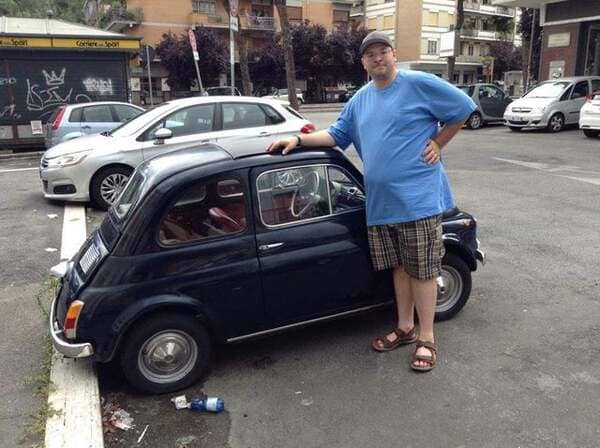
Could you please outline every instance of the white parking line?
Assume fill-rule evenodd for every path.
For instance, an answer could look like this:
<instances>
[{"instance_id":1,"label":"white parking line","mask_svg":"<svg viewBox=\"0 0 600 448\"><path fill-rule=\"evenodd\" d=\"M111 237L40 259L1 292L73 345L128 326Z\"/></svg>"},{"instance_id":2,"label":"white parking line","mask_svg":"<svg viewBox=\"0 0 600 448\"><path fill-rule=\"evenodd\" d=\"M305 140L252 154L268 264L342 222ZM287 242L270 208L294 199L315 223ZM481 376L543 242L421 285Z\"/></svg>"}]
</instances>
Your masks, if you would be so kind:
<instances>
[{"instance_id":1,"label":"white parking line","mask_svg":"<svg viewBox=\"0 0 600 448\"><path fill-rule=\"evenodd\" d=\"M52 386L48 398L49 409L53 410L46 421L45 448L73 448L77 447L94 448L104 448L103 439L100 400L98 382L94 365L89 359L68 359L54 351L52 361L50 378ZM85 208L80 205L66 204L64 213L61 249L61 259L69 259L75 254L86 238L86 229Z\"/></svg>"},{"instance_id":2,"label":"white parking line","mask_svg":"<svg viewBox=\"0 0 600 448\"><path fill-rule=\"evenodd\" d=\"M545 172L555 176L570 179L581 182L589 183L595 185L600 185L600 172L587 170L581 168L576 166L566 165L558 165L554 166L550 164L538 162L531 162L495 157L492 158L496 160ZM564 174L556 174L560 172L566 172L596 176L598 177L587 177L571 176Z\"/></svg>"},{"instance_id":3,"label":"white parking line","mask_svg":"<svg viewBox=\"0 0 600 448\"><path fill-rule=\"evenodd\" d=\"M0 173L7 173L25 171L31 171L40 169L37 167L33 167L35 168L23 168L4 170L0 170Z\"/></svg>"}]
</instances>

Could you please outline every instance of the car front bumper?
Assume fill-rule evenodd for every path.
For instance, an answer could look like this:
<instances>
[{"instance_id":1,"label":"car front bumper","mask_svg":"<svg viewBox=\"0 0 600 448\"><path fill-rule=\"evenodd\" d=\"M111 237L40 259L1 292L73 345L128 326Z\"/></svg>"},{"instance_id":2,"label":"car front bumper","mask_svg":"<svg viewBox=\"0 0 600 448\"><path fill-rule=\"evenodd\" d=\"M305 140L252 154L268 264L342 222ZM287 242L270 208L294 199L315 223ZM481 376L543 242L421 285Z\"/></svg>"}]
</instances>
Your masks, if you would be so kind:
<instances>
[{"instance_id":1,"label":"car front bumper","mask_svg":"<svg viewBox=\"0 0 600 448\"><path fill-rule=\"evenodd\" d=\"M40 167L39 171L44 197L48 199L54 199L72 201L89 201L89 186L90 178L79 165L68 167Z\"/></svg>"},{"instance_id":2,"label":"car front bumper","mask_svg":"<svg viewBox=\"0 0 600 448\"><path fill-rule=\"evenodd\" d=\"M545 128L548 123L548 118L546 114L526 114L508 113L504 115L504 123L506 126L520 128Z\"/></svg>"},{"instance_id":3,"label":"car front bumper","mask_svg":"<svg viewBox=\"0 0 600 448\"><path fill-rule=\"evenodd\" d=\"M89 357L94 354L93 348L90 343L71 343L65 340L63 335L63 331L58 327L58 323L55 318L56 297L51 304L49 322L49 329L54 348L60 353L69 358L80 358Z\"/></svg>"}]
</instances>

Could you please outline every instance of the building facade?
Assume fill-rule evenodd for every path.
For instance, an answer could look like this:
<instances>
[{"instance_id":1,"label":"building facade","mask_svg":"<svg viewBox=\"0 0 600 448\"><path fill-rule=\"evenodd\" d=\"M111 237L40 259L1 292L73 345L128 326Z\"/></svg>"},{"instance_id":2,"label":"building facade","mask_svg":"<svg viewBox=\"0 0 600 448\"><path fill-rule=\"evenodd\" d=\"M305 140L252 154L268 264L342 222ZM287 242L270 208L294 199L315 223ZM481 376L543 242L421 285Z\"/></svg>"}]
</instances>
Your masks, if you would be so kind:
<instances>
[{"instance_id":1,"label":"building facade","mask_svg":"<svg viewBox=\"0 0 600 448\"><path fill-rule=\"evenodd\" d=\"M514 7L519 6L539 9L540 24L542 28L542 42L540 66L539 73L533 75L539 80L544 80L561 77L584 75L600 75L600 1L596 0L494 0L495 5Z\"/></svg>"},{"instance_id":2,"label":"building facade","mask_svg":"<svg viewBox=\"0 0 600 448\"><path fill-rule=\"evenodd\" d=\"M425 71L447 78L447 58L440 56L442 36L454 28L456 20L456 0L366 0L365 23L369 30L379 30L388 33L394 42L400 67ZM483 67L486 59L491 58L490 44L501 41L515 42L516 10L512 8L490 4L492 0L469 0L464 2L464 23L460 33L459 46L456 50L456 58L454 83L468 83L476 81L483 76Z\"/></svg>"}]
</instances>

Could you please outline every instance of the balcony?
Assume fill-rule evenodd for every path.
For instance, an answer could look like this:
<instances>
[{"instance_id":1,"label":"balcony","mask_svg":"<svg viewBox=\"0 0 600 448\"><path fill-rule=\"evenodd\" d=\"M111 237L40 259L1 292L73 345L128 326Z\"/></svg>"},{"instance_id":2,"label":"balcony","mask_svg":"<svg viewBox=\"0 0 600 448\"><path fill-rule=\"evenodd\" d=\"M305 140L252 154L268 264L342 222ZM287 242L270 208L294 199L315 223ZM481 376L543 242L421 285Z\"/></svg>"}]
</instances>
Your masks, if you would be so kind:
<instances>
[{"instance_id":1,"label":"balcony","mask_svg":"<svg viewBox=\"0 0 600 448\"><path fill-rule=\"evenodd\" d=\"M499 6L487 5L476 2L464 2L464 8L465 12L474 12L479 14L490 15L499 15L509 17L515 17L515 9L503 6Z\"/></svg>"},{"instance_id":2,"label":"balcony","mask_svg":"<svg viewBox=\"0 0 600 448\"><path fill-rule=\"evenodd\" d=\"M350 12L350 17L359 17L364 15L364 8L363 4L359 4L361 5L353 6L351 7Z\"/></svg>"},{"instance_id":3,"label":"balcony","mask_svg":"<svg viewBox=\"0 0 600 448\"><path fill-rule=\"evenodd\" d=\"M209 14L193 12L191 15L191 19L192 23L205 26L211 28L229 28L229 16L226 14Z\"/></svg>"},{"instance_id":4,"label":"balcony","mask_svg":"<svg viewBox=\"0 0 600 448\"><path fill-rule=\"evenodd\" d=\"M256 16L245 14L241 14L239 17L243 29L257 30L274 31L275 27L274 18L267 16Z\"/></svg>"},{"instance_id":5,"label":"balcony","mask_svg":"<svg viewBox=\"0 0 600 448\"><path fill-rule=\"evenodd\" d=\"M461 29L460 34L461 38L471 38L490 41L496 40L505 41L513 41L513 34L508 32L488 31L481 30L475 29Z\"/></svg>"},{"instance_id":6,"label":"balcony","mask_svg":"<svg viewBox=\"0 0 600 448\"><path fill-rule=\"evenodd\" d=\"M458 55L456 58L456 62L461 63L479 63L479 65L482 61L482 57L480 56Z\"/></svg>"},{"instance_id":7,"label":"balcony","mask_svg":"<svg viewBox=\"0 0 600 448\"><path fill-rule=\"evenodd\" d=\"M143 12L139 7L132 10L128 10L124 8L120 7L118 8L112 8L99 17L99 26L104 29L107 30L120 33L136 25L140 25L143 20Z\"/></svg>"}]
</instances>

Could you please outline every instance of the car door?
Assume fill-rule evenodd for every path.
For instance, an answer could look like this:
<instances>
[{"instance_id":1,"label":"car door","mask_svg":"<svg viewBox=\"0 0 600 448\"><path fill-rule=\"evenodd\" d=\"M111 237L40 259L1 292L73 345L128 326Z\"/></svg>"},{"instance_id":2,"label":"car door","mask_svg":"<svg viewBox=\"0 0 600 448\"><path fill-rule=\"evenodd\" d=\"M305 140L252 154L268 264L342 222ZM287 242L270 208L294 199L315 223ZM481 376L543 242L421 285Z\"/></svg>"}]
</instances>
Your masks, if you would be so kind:
<instances>
[{"instance_id":1,"label":"car door","mask_svg":"<svg viewBox=\"0 0 600 448\"><path fill-rule=\"evenodd\" d=\"M143 141L143 155L144 159L148 159L175 149L179 147L183 144L195 142L200 143L212 143L216 142L218 132L215 131L217 116L217 108L215 103L204 103L182 108L171 113L157 120L143 132L139 139ZM155 132L163 127L172 131L172 137L164 140L159 140L155 139Z\"/></svg>"},{"instance_id":2,"label":"car door","mask_svg":"<svg viewBox=\"0 0 600 448\"><path fill-rule=\"evenodd\" d=\"M567 124L574 123L578 123L579 120L580 110L586 100L586 98L589 93L589 81L585 80L576 83L571 94L570 99L566 103L567 109L565 119Z\"/></svg>"},{"instance_id":3,"label":"car door","mask_svg":"<svg viewBox=\"0 0 600 448\"><path fill-rule=\"evenodd\" d=\"M346 171L337 165L317 164L312 165L260 168L252 172L251 179L255 200L256 238L267 320L271 326L279 326L371 305L378 299L375 293L376 277L371 269L365 224L364 194L359 183Z\"/></svg>"},{"instance_id":4,"label":"car door","mask_svg":"<svg viewBox=\"0 0 600 448\"><path fill-rule=\"evenodd\" d=\"M271 141L274 136L280 135L283 128L282 123L285 123L285 119L272 107L264 104L244 102L225 102L219 104L221 115L221 129L216 140L221 141L232 138L247 137L257 137L265 139L265 145Z\"/></svg>"},{"instance_id":5,"label":"car door","mask_svg":"<svg viewBox=\"0 0 600 448\"><path fill-rule=\"evenodd\" d=\"M495 96L496 92L492 86L484 85L480 85L478 88L478 97L480 106L485 120L496 119L498 116L496 115L499 108L497 102L497 100Z\"/></svg>"},{"instance_id":6,"label":"car door","mask_svg":"<svg viewBox=\"0 0 600 448\"><path fill-rule=\"evenodd\" d=\"M97 105L85 107L82 107L80 127L82 134L91 134L103 132L112 129L118 125L119 123L114 120L110 105L106 104L101 105Z\"/></svg>"}]
</instances>

